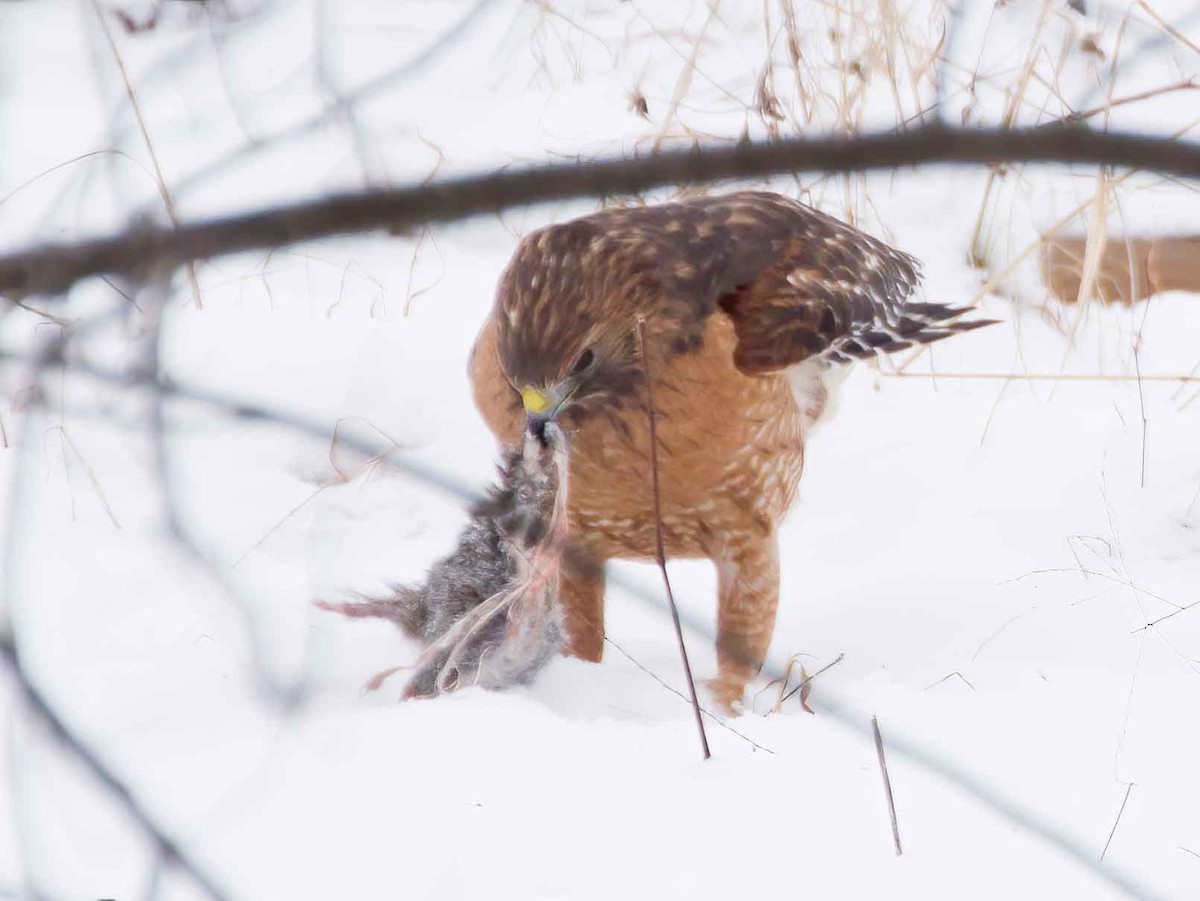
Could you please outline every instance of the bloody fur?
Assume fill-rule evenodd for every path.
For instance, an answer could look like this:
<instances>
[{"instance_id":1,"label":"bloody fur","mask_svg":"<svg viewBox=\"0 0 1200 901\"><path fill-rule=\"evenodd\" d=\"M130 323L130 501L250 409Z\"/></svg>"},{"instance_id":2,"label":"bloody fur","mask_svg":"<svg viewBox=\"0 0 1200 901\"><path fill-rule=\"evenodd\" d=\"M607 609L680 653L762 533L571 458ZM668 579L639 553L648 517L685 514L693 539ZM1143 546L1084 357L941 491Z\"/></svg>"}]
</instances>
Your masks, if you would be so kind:
<instances>
[{"instance_id":1,"label":"bloody fur","mask_svg":"<svg viewBox=\"0 0 1200 901\"><path fill-rule=\"evenodd\" d=\"M402 698L427 697L475 684L492 690L527 683L564 644L558 599L560 568L566 536L566 451L560 429L547 424L542 431L526 433L522 448L506 453L501 463L499 481L471 511L472 517L453 552L435 563L423 585L397 588L390 596L349 602L316 601L318 607L352 617L391 619L407 635L426 646L412 667ZM378 688L396 669L381 672L367 684L370 689Z\"/></svg>"}]
</instances>

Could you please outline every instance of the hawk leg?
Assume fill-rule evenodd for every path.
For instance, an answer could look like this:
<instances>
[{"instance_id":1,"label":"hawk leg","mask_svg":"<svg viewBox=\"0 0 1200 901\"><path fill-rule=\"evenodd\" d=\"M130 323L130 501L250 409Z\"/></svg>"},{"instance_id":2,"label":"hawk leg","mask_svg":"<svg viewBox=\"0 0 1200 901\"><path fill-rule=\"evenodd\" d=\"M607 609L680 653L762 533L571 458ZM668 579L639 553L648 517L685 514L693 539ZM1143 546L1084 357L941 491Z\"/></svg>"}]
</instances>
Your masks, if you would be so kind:
<instances>
[{"instance_id":1,"label":"hawk leg","mask_svg":"<svg viewBox=\"0 0 1200 901\"><path fill-rule=\"evenodd\" d=\"M716 702L729 711L741 700L747 683L756 677L765 659L773 633L779 593L779 565L777 540L773 531L767 535L756 535L726 549L714 560L718 573L718 676L707 684Z\"/></svg>"},{"instance_id":2,"label":"hawk leg","mask_svg":"<svg viewBox=\"0 0 1200 901\"><path fill-rule=\"evenodd\" d=\"M602 659L604 647L604 597L605 585L604 562L578 544L568 544L560 573L559 600L563 610L566 639L565 654L591 662L598 662Z\"/></svg>"}]
</instances>

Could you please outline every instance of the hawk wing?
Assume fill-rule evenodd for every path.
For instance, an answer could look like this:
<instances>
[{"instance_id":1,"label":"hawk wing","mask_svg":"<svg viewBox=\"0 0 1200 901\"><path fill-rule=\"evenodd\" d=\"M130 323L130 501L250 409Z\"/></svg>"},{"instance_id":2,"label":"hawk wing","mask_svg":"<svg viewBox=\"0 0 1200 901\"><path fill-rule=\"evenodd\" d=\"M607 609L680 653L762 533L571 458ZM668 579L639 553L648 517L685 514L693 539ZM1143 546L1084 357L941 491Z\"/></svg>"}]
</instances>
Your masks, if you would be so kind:
<instances>
[{"instance_id":1,"label":"hawk wing","mask_svg":"<svg viewBox=\"0 0 1200 901\"><path fill-rule=\"evenodd\" d=\"M745 192L691 201L702 218L713 223L728 241L727 252L713 258L720 269L716 306L733 320L738 340L734 364L749 375L779 370L813 357L837 363L898 350L990 324L993 320L951 321L966 309L910 300L920 280L918 260L818 211L777 194Z\"/></svg>"},{"instance_id":2,"label":"hawk wing","mask_svg":"<svg viewBox=\"0 0 1200 901\"><path fill-rule=\"evenodd\" d=\"M747 375L777 371L811 358L837 362L893 351L984 325L986 321L951 322L965 310L911 300L919 279L917 260L815 209L771 192L739 192L650 206L609 209L533 232L522 240L500 281L489 341L494 339L505 375L512 383L534 385L562 379L586 348L607 338L632 345L629 323L643 319L649 344L668 356L695 351L702 343L710 315L729 315L738 338L733 361ZM602 379L612 400L631 395L644 377L632 353L609 358Z\"/></svg>"}]
</instances>

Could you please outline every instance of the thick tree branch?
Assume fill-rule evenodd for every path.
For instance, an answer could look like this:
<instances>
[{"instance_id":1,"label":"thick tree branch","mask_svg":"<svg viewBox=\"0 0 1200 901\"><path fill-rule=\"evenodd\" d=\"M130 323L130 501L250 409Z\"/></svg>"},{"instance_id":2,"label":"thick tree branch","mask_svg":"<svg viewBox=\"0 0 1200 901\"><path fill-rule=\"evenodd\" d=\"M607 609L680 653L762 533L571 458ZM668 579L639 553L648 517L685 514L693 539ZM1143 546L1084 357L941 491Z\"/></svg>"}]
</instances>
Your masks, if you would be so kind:
<instances>
[{"instance_id":1,"label":"thick tree branch","mask_svg":"<svg viewBox=\"0 0 1200 901\"><path fill-rule=\"evenodd\" d=\"M992 164L1007 162L1077 163L1138 168L1185 178L1200 179L1200 144L1172 139L1094 131L1075 125L1006 130L965 130L932 125L906 131L822 138L661 153L651 157L532 167L391 190L350 194L172 228L143 227L124 235L65 245L53 245L0 258L0 293L15 297L62 293L82 278L105 273L134 274L151 263L175 265L241 251L273 247L336 235L448 222L523 205L577 197L631 194L671 184L749 178L803 171L847 172L941 163Z\"/></svg>"}]
</instances>

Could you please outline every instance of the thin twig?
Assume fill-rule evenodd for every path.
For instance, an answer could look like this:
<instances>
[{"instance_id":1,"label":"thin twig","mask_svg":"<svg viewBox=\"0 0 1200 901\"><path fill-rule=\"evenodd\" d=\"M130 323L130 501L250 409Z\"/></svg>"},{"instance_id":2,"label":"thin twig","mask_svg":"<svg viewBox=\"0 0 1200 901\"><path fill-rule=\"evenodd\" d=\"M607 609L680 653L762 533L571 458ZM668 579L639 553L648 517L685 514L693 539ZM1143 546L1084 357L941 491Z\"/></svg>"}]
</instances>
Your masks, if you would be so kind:
<instances>
[{"instance_id":1,"label":"thin twig","mask_svg":"<svg viewBox=\"0 0 1200 901\"><path fill-rule=\"evenodd\" d=\"M1119 60L1115 60L1108 79L1088 80L1082 93L1072 105L1076 107L1082 107L1092 102L1107 90L1111 91L1111 86L1117 78L1127 79L1132 71L1148 62L1156 62L1162 59L1162 49L1172 41L1172 35L1161 29L1155 27L1147 38L1122 55ZM1200 7L1196 7L1188 14L1176 20L1174 26L1177 31L1188 29L1200 19ZM1133 20L1137 24L1144 24L1137 20Z\"/></svg>"},{"instance_id":2,"label":"thin twig","mask_svg":"<svg viewBox=\"0 0 1200 901\"><path fill-rule=\"evenodd\" d=\"M621 646L606 635L605 640L637 668L653 679L664 688L686 702L690 703L688 697L669 684L658 675L631 655ZM702 713L723 728L737 736L757 750L761 750L774 755L774 751L758 743L730 725L725 720L709 711L701 708Z\"/></svg>"},{"instance_id":3,"label":"thin twig","mask_svg":"<svg viewBox=\"0 0 1200 901\"><path fill-rule=\"evenodd\" d=\"M808 171L854 172L940 163L990 164L1016 161L1124 166L1200 180L1200 144L1175 139L1094 131L1077 125L1036 129L957 129L929 124L909 131L799 139L664 152L650 157L545 165L413 185L392 190L351 193L181 226L176 229L141 227L120 235L63 245L49 245L0 258L0 292L59 294L83 278L104 273L127 272L158 262L176 265L233 253L385 228L395 231L538 203L587 196L633 195L658 187L732 179L752 179L780 173Z\"/></svg>"},{"instance_id":4,"label":"thin twig","mask_svg":"<svg viewBox=\"0 0 1200 901\"><path fill-rule=\"evenodd\" d=\"M45 169L21 183L0 198L0 207L6 203L17 194L53 173L78 162L98 156L110 154L126 156L119 151L111 149L104 149L84 152Z\"/></svg>"},{"instance_id":5,"label":"thin twig","mask_svg":"<svg viewBox=\"0 0 1200 901\"><path fill-rule=\"evenodd\" d=\"M233 168L280 147L319 132L335 123L339 109L364 103L428 71L429 67L469 37L473 31L489 23L488 7L496 5L496 0L478 0L434 41L420 50L415 56L396 68L383 73L342 95L339 102L328 103L320 110L299 122L285 125L275 131L258 135L251 141L229 152L207 161L204 165L177 181L174 192L179 196L193 192L216 177L226 174Z\"/></svg>"},{"instance_id":6,"label":"thin twig","mask_svg":"<svg viewBox=\"0 0 1200 901\"><path fill-rule=\"evenodd\" d=\"M97 0L92 0L92 6L120 74L132 112L152 164L158 189L166 211L173 227L178 228L179 221L173 199L168 189L163 171L149 134L148 129L119 49L109 27L104 11ZM202 310L203 304L194 260L184 261L196 308Z\"/></svg>"},{"instance_id":7,"label":"thin twig","mask_svg":"<svg viewBox=\"0 0 1200 901\"><path fill-rule=\"evenodd\" d=\"M1200 601L1196 601L1189 604L1185 605L1174 611L1145 624L1141 627L1132 631L1130 634L1136 634L1156 626L1162 622L1196 606L1200 605Z\"/></svg>"},{"instance_id":8,"label":"thin twig","mask_svg":"<svg viewBox=\"0 0 1200 901\"><path fill-rule=\"evenodd\" d=\"M871 721L876 751L882 774L893 836L896 855L901 857L902 853L901 842L895 808L893 794L883 746L883 741L876 717L872 716Z\"/></svg>"},{"instance_id":9,"label":"thin twig","mask_svg":"<svg viewBox=\"0 0 1200 901\"><path fill-rule=\"evenodd\" d=\"M815 678L828 670L843 660L845 656L844 651L836 658L810 675L805 676L800 683L785 696L780 701L776 706L778 708L795 694L807 685L811 683Z\"/></svg>"},{"instance_id":10,"label":"thin twig","mask_svg":"<svg viewBox=\"0 0 1200 901\"><path fill-rule=\"evenodd\" d=\"M657 452L656 414L653 391L653 385L645 337L644 320L639 318L636 323L639 352L647 387L647 406L650 435L650 462L655 526L656 560L662 575L667 599L669 604L702 749L703 758L707 761L711 756L693 676L684 641L681 623L666 567Z\"/></svg>"},{"instance_id":11,"label":"thin twig","mask_svg":"<svg viewBox=\"0 0 1200 901\"><path fill-rule=\"evenodd\" d=\"M1100 856L1100 860L1103 861L1119 825L1122 816L1134 783L1129 783L1117 816L1104 847Z\"/></svg>"},{"instance_id":12,"label":"thin twig","mask_svg":"<svg viewBox=\"0 0 1200 901\"><path fill-rule=\"evenodd\" d=\"M975 686L960 673L962 672L954 671L931 683L925 687L926 691L951 679L956 677L969 687L973 691L975 691Z\"/></svg>"},{"instance_id":13,"label":"thin twig","mask_svg":"<svg viewBox=\"0 0 1200 901\"><path fill-rule=\"evenodd\" d=\"M1050 127L1065 121L1082 121L1110 111L1112 108L1156 98L1162 95L1182 91L1200 90L1200 83L1192 79L1186 79L1179 82L1108 101L1084 111L1069 113L1059 119L1053 120L1040 127Z\"/></svg>"}]
</instances>

